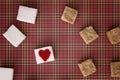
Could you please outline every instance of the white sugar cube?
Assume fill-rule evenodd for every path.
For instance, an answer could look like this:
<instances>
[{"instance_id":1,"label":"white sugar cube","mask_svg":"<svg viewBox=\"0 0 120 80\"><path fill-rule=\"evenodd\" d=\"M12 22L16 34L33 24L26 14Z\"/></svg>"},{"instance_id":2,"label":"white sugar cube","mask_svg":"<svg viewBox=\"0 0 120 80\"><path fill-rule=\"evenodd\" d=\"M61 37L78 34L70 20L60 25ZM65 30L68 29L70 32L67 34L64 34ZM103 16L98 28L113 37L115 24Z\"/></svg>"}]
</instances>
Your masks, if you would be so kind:
<instances>
[{"instance_id":1,"label":"white sugar cube","mask_svg":"<svg viewBox=\"0 0 120 80\"><path fill-rule=\"evenodd\" d=\"M13 76L14 70L10 68L0 68L0 80L13 80Z\"/></svg>"},{"instance_id":2,"label":"white sugar cube","mask_svg":"<svg viewBox=\"0 0 120 80\"><path fill-rule=\"evenodd\" d=\"M13 25L9 27L9 28L3 35L13 46L18 47L20 44L26 37L22 32Z\"/></svg>"},{"instance_id":3,"label":"white sugar cube","mask_svg":"<svg viewBox=\"0 0 120 80\"><path fill-rule=\"evenodd\" d=\"M17 20L29 23L35 24L36 17L37 13L37 9L32 8L23 6L19 6L18 15L17 16Z\"/></svg>"},{"instance_id":4,"label":"white sugar cube","mask_svg":"<svg viewBox=\"0 0 120 80\"><path fill-rule=\"evenodd\" d=\"M35 55L37 64L44 63L56 60L54 58L54 54L52 48L52 46L47 46L49 47L45 47L37 49L34 50Z\"/></svg>"}]
</instances>

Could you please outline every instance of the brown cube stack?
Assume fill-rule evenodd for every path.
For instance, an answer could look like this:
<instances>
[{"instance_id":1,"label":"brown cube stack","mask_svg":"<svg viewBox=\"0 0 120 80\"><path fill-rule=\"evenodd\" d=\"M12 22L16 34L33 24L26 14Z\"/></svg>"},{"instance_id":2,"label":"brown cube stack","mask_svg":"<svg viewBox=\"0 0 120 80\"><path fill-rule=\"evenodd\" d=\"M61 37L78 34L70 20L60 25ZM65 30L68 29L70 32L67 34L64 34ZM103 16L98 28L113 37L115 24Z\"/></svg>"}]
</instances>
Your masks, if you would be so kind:
<instances>
[{"instance_id":1,"label":"brown cube stack","mask_svg":"<svg viewBox=\"0 0 120 80\"><path fill-rule=\"evenodd\" d=\"M61 19L62 20L71 24L74 24L76 18L78 13L77 10L71 8L66 6L65 8L62 16Z\"/></svg>"},{"instance_id":2,"label":"brown cube stack","mask_svg":"<svg viewBox=\"0 0 120 80\"><path fill-rule=\"evenodd\" d=\"M120 27L116 27L118 28L115 28L107 32L107 34L108 38L111 43L112 44L116 44L120 42Z\"/></svg>"},{"instance_id":3,"label":"brown cube stack","mask_svg":"<svg viewBox=\"0 0 120 80\"><path fill-rule=\"evenodd\" d=\"M88 26L90 27L87 27L81 31L80 30L80 35L87 45L88 44L92 42L99 37L95 30L94 30L92 26Z\"/></svg>"},{"instance_id":4,"label":"brown cube stack","mask_svg":"<svg viewBox=\"0 0 120 80\"><path fill-rule=\"evenodd\" d=\"M80 64L78 64L79 67L84 77L88 77L87 76L92 74L96 72L96 68L92 60L93 59L89 59L84 61Z\"/></svg>"},{"instance_id":5,"label":"brown cube stack","mask_svg":"<svg viewBox=\"0 0 120 80\"><path fill-rule=\"evenodd\" d=\"M109 65L111 65L111 77L120 77L120 62L113 62Z\"/></svg>"}]
</instances>

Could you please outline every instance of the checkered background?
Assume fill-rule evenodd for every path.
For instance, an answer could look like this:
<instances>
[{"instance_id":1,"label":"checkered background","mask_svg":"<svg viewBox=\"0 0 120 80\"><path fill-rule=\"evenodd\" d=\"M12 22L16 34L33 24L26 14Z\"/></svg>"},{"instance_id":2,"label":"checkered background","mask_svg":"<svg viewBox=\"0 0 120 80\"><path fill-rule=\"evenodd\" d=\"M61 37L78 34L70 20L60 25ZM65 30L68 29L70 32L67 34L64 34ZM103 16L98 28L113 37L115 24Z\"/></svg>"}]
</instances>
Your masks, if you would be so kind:
<instances>
[{"instance_id":1,"label":"checkered background","mask_svg":"<svg viewBox=\"0 0 120 80\"><path fill-rule=\"evenodd\" d=\"M120 44L115 45L111 45L108 40L106 35L106 31L110 30L115 27L119 26L120 22L120 0L0 0L0 67L4 67L13 68L15 69L14 74L14 80L119 80L120 78L112 78L110 75L110 62L115 61L120 61ZM19 28L27 37L21 45L17 48L13 47L2 35L8 28L8 27L13 24ZM36 66L36 62L34 53L33 49L40 48L46 46L52 45L54 50L54 52L56 61L43 64L37 65ZM36 8L38 9L38 13L35 25L22 22L16 20L19 5L21 5ZM86 59L88 58L92 58L97 68L97 72L85 78L84 79L79 69L77 64ZM79 31L90 25L92 25L99 35L100 37L92 43L90 45L86 45L83 41L81 37L79 35ZM69 24L61 20L60 18L64 9L66 5L78 10L79 13L76 20L74 25Z\"/></svg>"}]
</instances>

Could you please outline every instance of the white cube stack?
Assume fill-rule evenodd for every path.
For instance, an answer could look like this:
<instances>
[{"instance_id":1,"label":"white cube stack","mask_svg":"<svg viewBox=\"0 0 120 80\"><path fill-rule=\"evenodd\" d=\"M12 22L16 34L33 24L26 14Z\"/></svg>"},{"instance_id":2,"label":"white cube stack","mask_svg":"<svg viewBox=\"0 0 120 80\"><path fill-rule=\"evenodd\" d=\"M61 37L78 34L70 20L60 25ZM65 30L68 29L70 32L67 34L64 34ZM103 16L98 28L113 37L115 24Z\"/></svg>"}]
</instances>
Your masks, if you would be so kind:
<instances>
[{"instance_id":1,"label":"white cube stack","mask_svg":"<svg viewBox=\"0 0 120 80\"><path fill-rule=\"evenodd\" d=\"M0 80L13 80L13 76L14 70L11 68L4 68L0 67Z\"/></svg>"},{"instance_id":2,"label":"white cube stack","mask_svg":"<svg viewBox=\"0 0 120 80\"><path fill-rule=\"evenodd\" d=\"M37 13L37 9L32 8L23 6L19 6L18 15L17 16L17 20L24 22L35 24L36 17Z\"/></svg>"},{"instance_id":3,"label":"white cube stack","mask_svg":"<svg viewBox=\"0 0 120 80\"><path fill-rule=\"evenodd\" d=\"M14 47L18 47L20 44L26 37L22 32L13 25L12 24L9 28L3 35Z\"/></svg>"}]
</instances>

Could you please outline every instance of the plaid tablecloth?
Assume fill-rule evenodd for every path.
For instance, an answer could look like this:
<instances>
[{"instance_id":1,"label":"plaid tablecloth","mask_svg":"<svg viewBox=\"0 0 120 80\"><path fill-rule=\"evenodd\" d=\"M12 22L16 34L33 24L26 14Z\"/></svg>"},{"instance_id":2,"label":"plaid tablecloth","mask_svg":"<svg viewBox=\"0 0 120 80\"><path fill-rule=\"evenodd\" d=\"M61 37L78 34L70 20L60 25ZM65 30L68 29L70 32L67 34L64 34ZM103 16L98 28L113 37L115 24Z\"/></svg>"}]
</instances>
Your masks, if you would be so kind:
<instances>
[{"instance_id":1,"label":"plaid tablecloth","mask_svg":"<svg viewBox=\"0 0 120 80\"><path fill-rule=\"evenodd\" d=\"M110 62L115 61L120 61L120 44L115 45L111 45L108 40L106 35L106 31L110 30L115 27L120 26L120 0L0 0L0 67L3 67L14 68L14 80L119 80L120 78L112 78L110 75ZM8 28L8 27L13 24L19 28L27 37L23 43L17 48L13 47L2 35ZM16 19L17 14L19 5L21 5L36 8L39 10L37 15L36 24L30 24L18 21ZM34 53L34 49L43 47L48 45L52 45L54 50L55 57L56 61L38 65L37 66ZM88 58L92 58L97 68L97 72L85 78L84 79L78 67L78 63ZM90 25L92 25L99 35L100 37L92 43L90 45L86 45L83 41L81 37L79 35L79 31ZM60 18L64 9L66 5L78 10L79 13L76 20L74 25L72 25L62 21L61 20ZM1 77L0 80L2 80Z\"/></svg>"}]
</instances>

